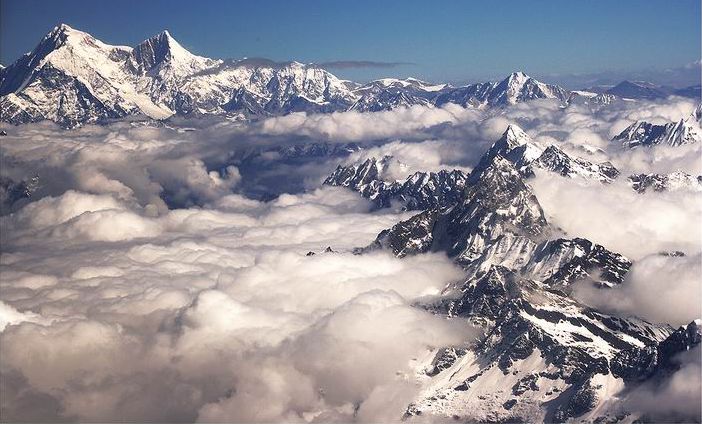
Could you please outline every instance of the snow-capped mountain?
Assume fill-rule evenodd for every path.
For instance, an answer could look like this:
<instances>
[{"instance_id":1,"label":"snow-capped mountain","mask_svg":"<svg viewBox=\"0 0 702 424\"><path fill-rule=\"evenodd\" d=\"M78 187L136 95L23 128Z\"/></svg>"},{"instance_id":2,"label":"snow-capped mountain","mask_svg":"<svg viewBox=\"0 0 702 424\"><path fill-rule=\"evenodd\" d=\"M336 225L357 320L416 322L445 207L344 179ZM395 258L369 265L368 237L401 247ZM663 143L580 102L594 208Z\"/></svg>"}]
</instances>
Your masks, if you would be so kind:
<instances>
[{"instance_id":1,"label":"snow-capped mountain","mask_svg":"<svg viewBox=\"0 0 702 424\"><path fill-rule=\"evenodd\" d=\"M633 148L640 146L648 147L661 144L672 146L677 146L700 142L702 136L696 128L687 120L681 119L680 121L668 123L660 125L654 124L644 121L637 121L625 129L619 134L613 138L613 141L621 143L624 147Z\"/></svg>"},{"instance_id":2,"label":"snow-capped mountain","mask_svg":"<svg viewBox=\"0 0 702 424\"><path fill-rule=\"evenodd\" d=\"M408 94L403 90L382 89L376 92L369 92L365 94L351 106L349 110L353 110L361 112L375 112L385 110L391 110L400 107L407 107L415 105L429 105L430 101L422 97Z\"/></svg>"},{"instance_id":3,"label":"snow-capped mountain","mask_svg":"<svg viewBox=\"0 0 702 424\"><path fill-rule=\"evenodd\" d=\"M135 71L131 48L105 44L85 33L61 24L46 35L34 50L3 70L0 85L0 120L16 123L48 119L68 127L81 123L122 117L130 114L143 113L155 118L165 118L173 112L165 105L155 103L145 93L137 91L137 87L148 82Z\"/></svg>"},{"instance_id":4,"label":"snow-capped mountain","mask_svg":"<svg viewBox=\"0 0 702 424\"><path fill-rule=\"evenodd\" d=\"M183 48L167 30L132 47L108 45L86 33L61 24L44 37L33 51L27 53L10 66L0 69L0 121L17 124L48 119L68 128L87 123L109 121L131 115L143 115L155 119L163 119L175 114L234 114L249 118L298 112L325 113L350 110L369 112L419 105L443 105L449 103L477 107L501 107L536 99L555 99L566 105L586 105L597 110L623 98L649 99L663 97L671 94L686 95L647 83L625 81L604 93L581 91L569 92L558 86L541 82L521 72L515 72L498 82L485 82L456 87L445 84L432 84L411 78L401 79L386 78L363 84L342 80L317 65L294 62L279 63L264 59L221 60L198 56Z\"/></svg>"},{"instance_id":5,"label":"snow-capped mountain","mask_svg":"<svg viewBox=\"0 0 702 424\"><path fill-rule=\"evenodd\" d=\"M503 267L496 266L478 279L469 279L448 289L447 297L455 299L434 307L450 315L464 317L485 327L485 336L463 349L437 349L433 358L427 359L416 375L423 387L418 399L409 405L405 416L427 415L445 419L476 422L564 422L572 418L577 422L614 422L626 419L633 421L638 418L635 411L625 410L618 398L626 395L626 390L672 366L674 355L700 342L700 326L694 322L675 331L668 326L654 325L635 318L624 319L596 312L539 282L525 278Z\"/></svg>"},{"instance_id":6,"label":"snow-capped mountain","mask_svg":"<svg viewBox=\"0 0 702 424\"><path fill-rule=\"evenodd\" d=\"M16 124L48 119L68 128L91 122L104 122L132 115L143 115L155 119L163 119L175 114L237 114L247 117L287 114L293 112L327 113L337 111L354 110L362 112L386 110L415 105L442 105L449 102L478 106L504 106L535 99L555 99L565 102L570 94L560 87L540 82L521 72L514 73L501 81L453 87L447 84L431 84L415 79L382 79L363 84L342 80L316 65L295 62L279 63L262 59L222 60L198 56L183 48L167 30L132 47L109 45L83 32L63 24L56 27L40 41L37 47L6 68L0 70L0 120Z\"/></svg>"},{"instance_id":7,"label":"snow-capped mountain","mask_svg":"<svg viewBox=\"0 0 702 424\"><path fill-rule=\"evenodd\" d=\"M553 284L565 286L597 269L599 285L619 284L631 264L627 259L583 239L567 240L547 237L552 231L547 223L540 205L533 193L513 164L498 155L487 168L474 170L468 180L468 184L457 202L434 206L380 234L372 246L391 249L398 257L430 251L445 251L474 275L479 275L488 271L492 265L504 266Z\"/></svg>"},{"instance_id":8,"label":"snow-capped mountain","mask_svg":"<svg viewBox=\"0 0 702 424\"><path fill-rule=\"evenodd\" d=\"M598 164L567 154L555 145L551 145L545 148L536 142L518 126L512 124L482 157L476 169L481 170L489 166L497 156L509 160L523 176L529 176L533 174L533 169L537 168L556 173L562 176L572 178L581 178L606 182L610 182L618 176L619 172L611 163L605 162Z\"/></svg>"},{"instance_id":9,"label":"snow-capped mountain","mask_svg":"<svg viewBox=\"0 0 702 424\"><path fill-rule=\"evenodd\" d=\"M410 180L422 189L412 191L413 208L421 212L381 232L371 245L357 249L357 253L384 248L399 257L443 251L466 271L465 279L447 286L441 298L421 306L449 317L464 317L484 330L484 336L461 348L436 348L426 357L417 359L415 376L421 388L419 396L408 406L404 418L408 421L419 415L462 421L495 422L526 421L562 422L568 420L602 422L638 419L637 411L627 409L621 400L637 385L675 369L674 355L700 343L700 325L697 321L678 329L650 323L634 317L624 318L597 312L570 296L574 284L592 284L602 291L626 283L625 276L632 264L627 258L585 238L566 238L548 223L538 200L528 184L528 178L537 167L569 177L579 177L609 182L620 174L610 163L596 164L566 154L556 146L542 147L517 126L511 125L489 149L469 176L461 172L417 173L403 181L384 181L385 170L393 158L369 159L357 165L340 166L324 183L351 188L382 206L404 198ZM628 179L635 190L685 189L699 180L684 173L665 175L638 175ZM439 175L461 175L449 181Z\"/></svg>"},{"instance_id":10,"label":"snow-capped mountain","mask_svg":"<svg viewBox=\"0 0 702 424\"><path fill-rule=\"evenodd\" d=\"M217 113L235 111L278 113L302 110L319 111L344 110L358 98L351 90L353 86L318 67L298 63L253 65L247 61L227 62L196 56L187 51L166 30L134 47L111 46L65 24L54 28L35 49L2 71L0 82L0 120L19 123L50 119L68 128L87 122L98 122L134 114L142 114L159 120L175 113Z\"/></svg>"},{"instance_id":11,"label":"snow-capped mountain","mask_svg":"<svg viewBox=\"0 0 702 424\"><path fill-rule=\"evenodd\" d=\"M508 161L524 179L534 176L534 168L555 173L563 177L598 181L604 183L612 182L619 176L619 172L609 161L597 164L578 157L571 156L553 144L545 148L536 142L518 126L512 124L481 158L470 176L459 170L442 170L438 172L417 172L400 181L386 179L386 170L394 158L387 156L380 158L369 158L362 162L348 165L340 165L325 179L324 184L349 188L372 200L377 207L389 207L395 204L402 205L405 210L418 210L453 205L462 194L470 179L474 179L498 160Z\"/></svg>"},{"instance_id":12,"label":"snow-capped mountain","mask_svg":"<svg viewBox=\"0 0 702 424\"><path fill-rule=\"evenodd\" d=\"M569 98L569 93L559 86L542 83L522 72L515 72L500 82L479 83L448 90L437 97L435 104L455 103L464 106L470 105L475 106L500 106L509 105L524 101L538 99L556 99L564 102Z\"/></svg>"},{"instance_id":13,"label":"snow-capped mountain","mask_svg":"<svg viewBox=\"0 0 702 424\"><path fill-rule=\"evenodd\" d=\"M437 313L466 318L484 329L484 336L474 343L461 348L436 348L429 357L417 360L417 380L423 389L417 399L407 407L405 420L421 414L470 421L547 421L620 419L636 413L622 408L613 395L622 393L665 369L675 355L700 342L700 327L696 322L675 331L667 325L655 325L636 318L622 318L596 312L567 295L575 281L590 281L602 290L624 283L624 276L632 264L628 259L586 239L552 237L558 232L547 223L538 200L512 162L496 154L487 167L473 171L459 201L452 205L427 209L381 233L372 245L364 249L388 249L399 257L443 250L467 271L467 279L448 286L439 302L423 305ZM520 139L521 135L513 128L507 139Z\"/></svg>"},{"instance_id":14,"label":"snow-capped mountain","mask_svg":"<svg viewBox=\"0 0 702 424\"><path fill-rule=\"evenodd\" d=\"M574 178L577 177L604 182L610 182L617 178L619 171L609 162L605 162L596 164L581 158L571 156L564 152L555 145L552 145L545 149L541 156L535 162L534 166L554 172L566 177Z\"/></svg>"}]
</instances>

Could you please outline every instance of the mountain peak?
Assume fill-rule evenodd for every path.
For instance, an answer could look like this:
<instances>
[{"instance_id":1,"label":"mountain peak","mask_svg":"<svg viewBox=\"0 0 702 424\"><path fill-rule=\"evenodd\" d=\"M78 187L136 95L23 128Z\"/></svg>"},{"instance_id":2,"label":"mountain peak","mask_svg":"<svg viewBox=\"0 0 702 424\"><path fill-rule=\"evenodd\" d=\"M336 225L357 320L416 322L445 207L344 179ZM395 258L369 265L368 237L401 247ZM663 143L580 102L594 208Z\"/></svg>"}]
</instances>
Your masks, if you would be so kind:
<instances>
[{"instance_id":1,"label":"mountain peak","mask_svg":"<svg viewBox=\"0 0 702 424\"><path fill-rule=\"evenodd\" d=\"M44 38L51 38L55 37L59 35L89 35L88 33L78 30L65 23L60 23L54 27Z\"/></svg>"},{"instance_id":2,"label":"mountain peak","mask_svg":"<svg viewBox=\"0 0 702 424\"><path fill-rule=\"evenodd\" d=\"M503 82L506 82L509 87L520 87L530 79L532 79L527 74L521 71L517 71L510 74Z\"/></svg>"},{"instance_id":3,"label":"mountain peak","mask_svg":"<svg viewBox=\"0 0 702 424\"><path fill-rule=\"evenodd\" d=\"M518 126L514 124L510 124L502 135L500 140L506 141L508 146L513 147L524 144L531 141L531 137L526 133Z\"/></svg>"},{"instance_id":4,"label":"mountain peak","mask_svg":"<svg viewBox=\"0 0 702 424\"><path fill-rule=\"evenodd\" d=\"M522 71L518 71L511 73L508 78L509 79L526 79L530 78L527 74Z\"/></svg>"},{"instance_id":5,"label":"mountain peak","mask_svg":"<svg viewBox=\"0 0 702 424\"><path fill-rule=\"evenodd\" d=\"M61 23L56 26L55 26L51 32L52 33L75 31L75 29L70 26L69 25L64 23Z\"/></svg>"},{"instance_id":6,"label":"mountain peak","mask_svg":"<svg viewBox=\"0 0 702 424\"><path fill-rule=\"evenodd\" d=\"M162 32L144 41L135 47L133 53L136 60L145 70L150 70L168 62L175 61L180 61L189 63L199 59L205 60L194 55L187 50L177 41L176 41L168 30L163 30Z\"/></svg>"},{"instance_id":7,"label":"mountain peak","mask_svg":"<svg viewBox=\"0 0 702 424\"><path fill-rule=\"evenodd\" d=\"M167 29L165 29L158 34L151 38L153 39L157 39L161 42L167 45L172 51L176 49L180 49L185 50L182 46L172 35Z\"/></svg>"},{"instance_id":8,"label":"mountain peak","mask_svg":"<svg viewBox=\"0 0 702 424\"><path fill-rule=\"evenodd\" d=\"M38 53L42 56L64 45L68 40L77 36L89 36L89 34L75 29L65 23L61 23L56 26L46 35L35 49L34 54Z\"/></svg>"}]
</instances>

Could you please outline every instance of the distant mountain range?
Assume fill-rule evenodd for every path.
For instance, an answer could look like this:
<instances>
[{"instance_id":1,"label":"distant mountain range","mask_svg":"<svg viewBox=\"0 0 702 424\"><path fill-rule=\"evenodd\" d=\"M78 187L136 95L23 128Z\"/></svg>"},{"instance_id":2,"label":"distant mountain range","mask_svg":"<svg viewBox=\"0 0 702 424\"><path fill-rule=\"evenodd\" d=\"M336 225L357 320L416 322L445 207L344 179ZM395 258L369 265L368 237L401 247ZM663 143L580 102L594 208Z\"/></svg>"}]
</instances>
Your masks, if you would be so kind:
<instances>
[{"instance_id":1,"label":"distant mountain range","mask_svg":"<svg viewBox=\"0 0 702 424\"><path fill-rule=\"evenodd\" d=\"M175 115L221 114L242 118L273 116L296 112L323 113L351 110L362 112L387 110L415 105L442 105L450 103L481 108L498 107L535 99L555 99L564 103L584 103L607 104L616 98L651 99L673 94L699 98L699 86L677 91L644 83L624 82L601 93L596 91L568 91L559 86L540 82L521 72L515 72L501 81L480 83L457 87L446 84L431 84L415 79L383 79L361 84L340 79L318 65L294 62L280 63L258 59L229 60L211 59L195 55L183 48L166 30L133 47L108 45L86 33L61 24L47 34L34 49L9 66L0 69L0 121L18 124L49 119L68 129L87 123L102 123L134 115L162 119Z\"/></svg>"},{"instance_id":2,"label":"distant mountain range","mask_svg":"<svg viewBox=\"0 0 702 424\"><path fill-rule=\"evenodd\" d=\"M597 87L590 90L600 93L610 94L621 98L636 99L647 99L652 100L659 99L674 95L699 99L702 95L701 86L698 84L693 86L677 89L670 87L657 85L649 82L641 81L623 81L612 87Z\"/></svg>"}]
</instances>

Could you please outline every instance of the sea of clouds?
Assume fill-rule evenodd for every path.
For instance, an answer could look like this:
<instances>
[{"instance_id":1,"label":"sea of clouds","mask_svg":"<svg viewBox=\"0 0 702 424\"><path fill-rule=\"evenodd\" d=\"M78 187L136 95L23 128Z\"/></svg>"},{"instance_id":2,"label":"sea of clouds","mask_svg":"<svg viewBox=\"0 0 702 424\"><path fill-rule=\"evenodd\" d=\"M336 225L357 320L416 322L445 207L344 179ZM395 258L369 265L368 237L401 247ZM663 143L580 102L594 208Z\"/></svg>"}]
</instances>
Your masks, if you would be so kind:
<instances>
[{"instance_id":1,"label":"sea of clouds","mask_svg":"<svg viewBox=\"0 0 702 424\"><path fill-rule=\"evenodd\" d=\"M608 140L638 118L660 123L687 117L696 105L687 99L672 98L665 101L614 105L595 112L584 106L563 107L551 101L532 101L495 113L449 105L439 108L420 106L378 113L295 114L248 123L206 119L157 124L124 122L64 131L47 122L9 128L3 141L1 176L16 182L38 176L39 186L30 198L4 205L0 222L0 382L2 419L12 421L341 421L397 421L419 390L415 377L423 354L436 347L469 345L480 333L463 319L444 319L412 305L441 295L442 288L461 277L463 272L441 253L398 259L383 250L356 256L352 249L370 244L380 231L412 215L398 210L379 210L348 189L321 186L321 181L338 165L391 154L399 165L389 168L387 178L402 179L416 170L470 169L510 123L517 123L538 141L593 160L611 160L625 175L635 172L702 172L700 145L627 151ZM584 288L575 292L580 300L609 312L678 325L700 317L700 280L702 203L699 192L634 193L622 180L608 186L538 174L530 182L550 222L569 235L585 237L636 260L625 284L606 295ZM345 157L281 158L276 149L302 143L357 143L362 149ZM659 256L660 251L685 251L685 257ZM691 355L684 368L699 366L699 358ZM645 404L651 392L641 391L636 400ZM672 380L667 387L678 390L681 383Z\"/></svg>"}]
</instances>

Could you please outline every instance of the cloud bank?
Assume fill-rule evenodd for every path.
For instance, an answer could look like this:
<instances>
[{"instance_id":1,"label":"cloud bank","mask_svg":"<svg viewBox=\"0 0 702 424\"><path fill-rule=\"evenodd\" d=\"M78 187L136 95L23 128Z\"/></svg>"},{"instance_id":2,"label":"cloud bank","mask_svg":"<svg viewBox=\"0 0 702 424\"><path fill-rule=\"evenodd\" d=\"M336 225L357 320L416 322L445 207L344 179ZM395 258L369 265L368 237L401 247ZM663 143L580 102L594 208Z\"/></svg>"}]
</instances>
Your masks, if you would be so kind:
<instances>
[{"instance_id":1,"label":"cloud bank","mask_svg":"<svg viewBox=\"0 0 702 424\"><path fill-rule=\"evenodd\" d=\"M378 233L410 215L388 211L371 212L370 204L353 193L337 188L319 188L320 179L338 164L391 154L395 159L387 178L400 179L417 170L472 169L483 152L512 122L521 125L532 137L594 160L611 160L624 172L700 172L699 146L625 151L607 140L635 119L678 120L693 110L691 101L672 98L664 101L616 105L600 110L536 101L493 112L450 105L439 108L418 106L379 113L296 114L249 123L210 119L152 124L124 123L65 132L43 123L11 128L1 147L1 175L18 182L39 175L39 185L29 198L19 200L1 216L0 382L2 415L9 420L152 421L397 421L418 390L414 376L421 355L433 347L469 344L478 333L466 321L441 318L411 305L435 296L464 273L441 254L428 254L399 260L383 252L354 256L352 248L369 244ZM604 186L541 175L530 181L551 222L569 235L589 238L637 261L624 284L604 299L592 292L578 292L583 300L610 312L678 324L698 316L701 207L699 195L681 192L636 194L622 182ZM305 142L335 146L355 141L363 150L348 155L289 158L280 152ZM686 257L659 256L660 251L684 250ZM672 381L667 388L684 387ZM328 245L336 252L322 253Z\"/></svg>"},{"instance_id":2,"label":"cloud bank","mask_svg":"<svg viewBox=\"0 0 702 424\"><path fill-rule=\"evenodd\" d=\"M369 243L381 229L401 219L404 215L368 213L369 204L355 194L331 187L300 195L287 195L266 204L235 195L224 196L206 208L171 210L156 217L111 195L96 195L73 191L31 203L16 214L3 218L3 265L0 345L4 418L13 419L104 421L119 419L130 421L259 421L342 420L397 420L416 391L411 362L429 347L464 344L476 333L466 321L442 319L410 305L418 299L438 295L443 286L462 274L444 255L429 255L401 261L384 252L358 256L348 250ZM339 253L321 253L328 244ZM395 393L389 408L386 393ZM38 354L27 355L27 346Z\"/></svg>"}]
</instances>

